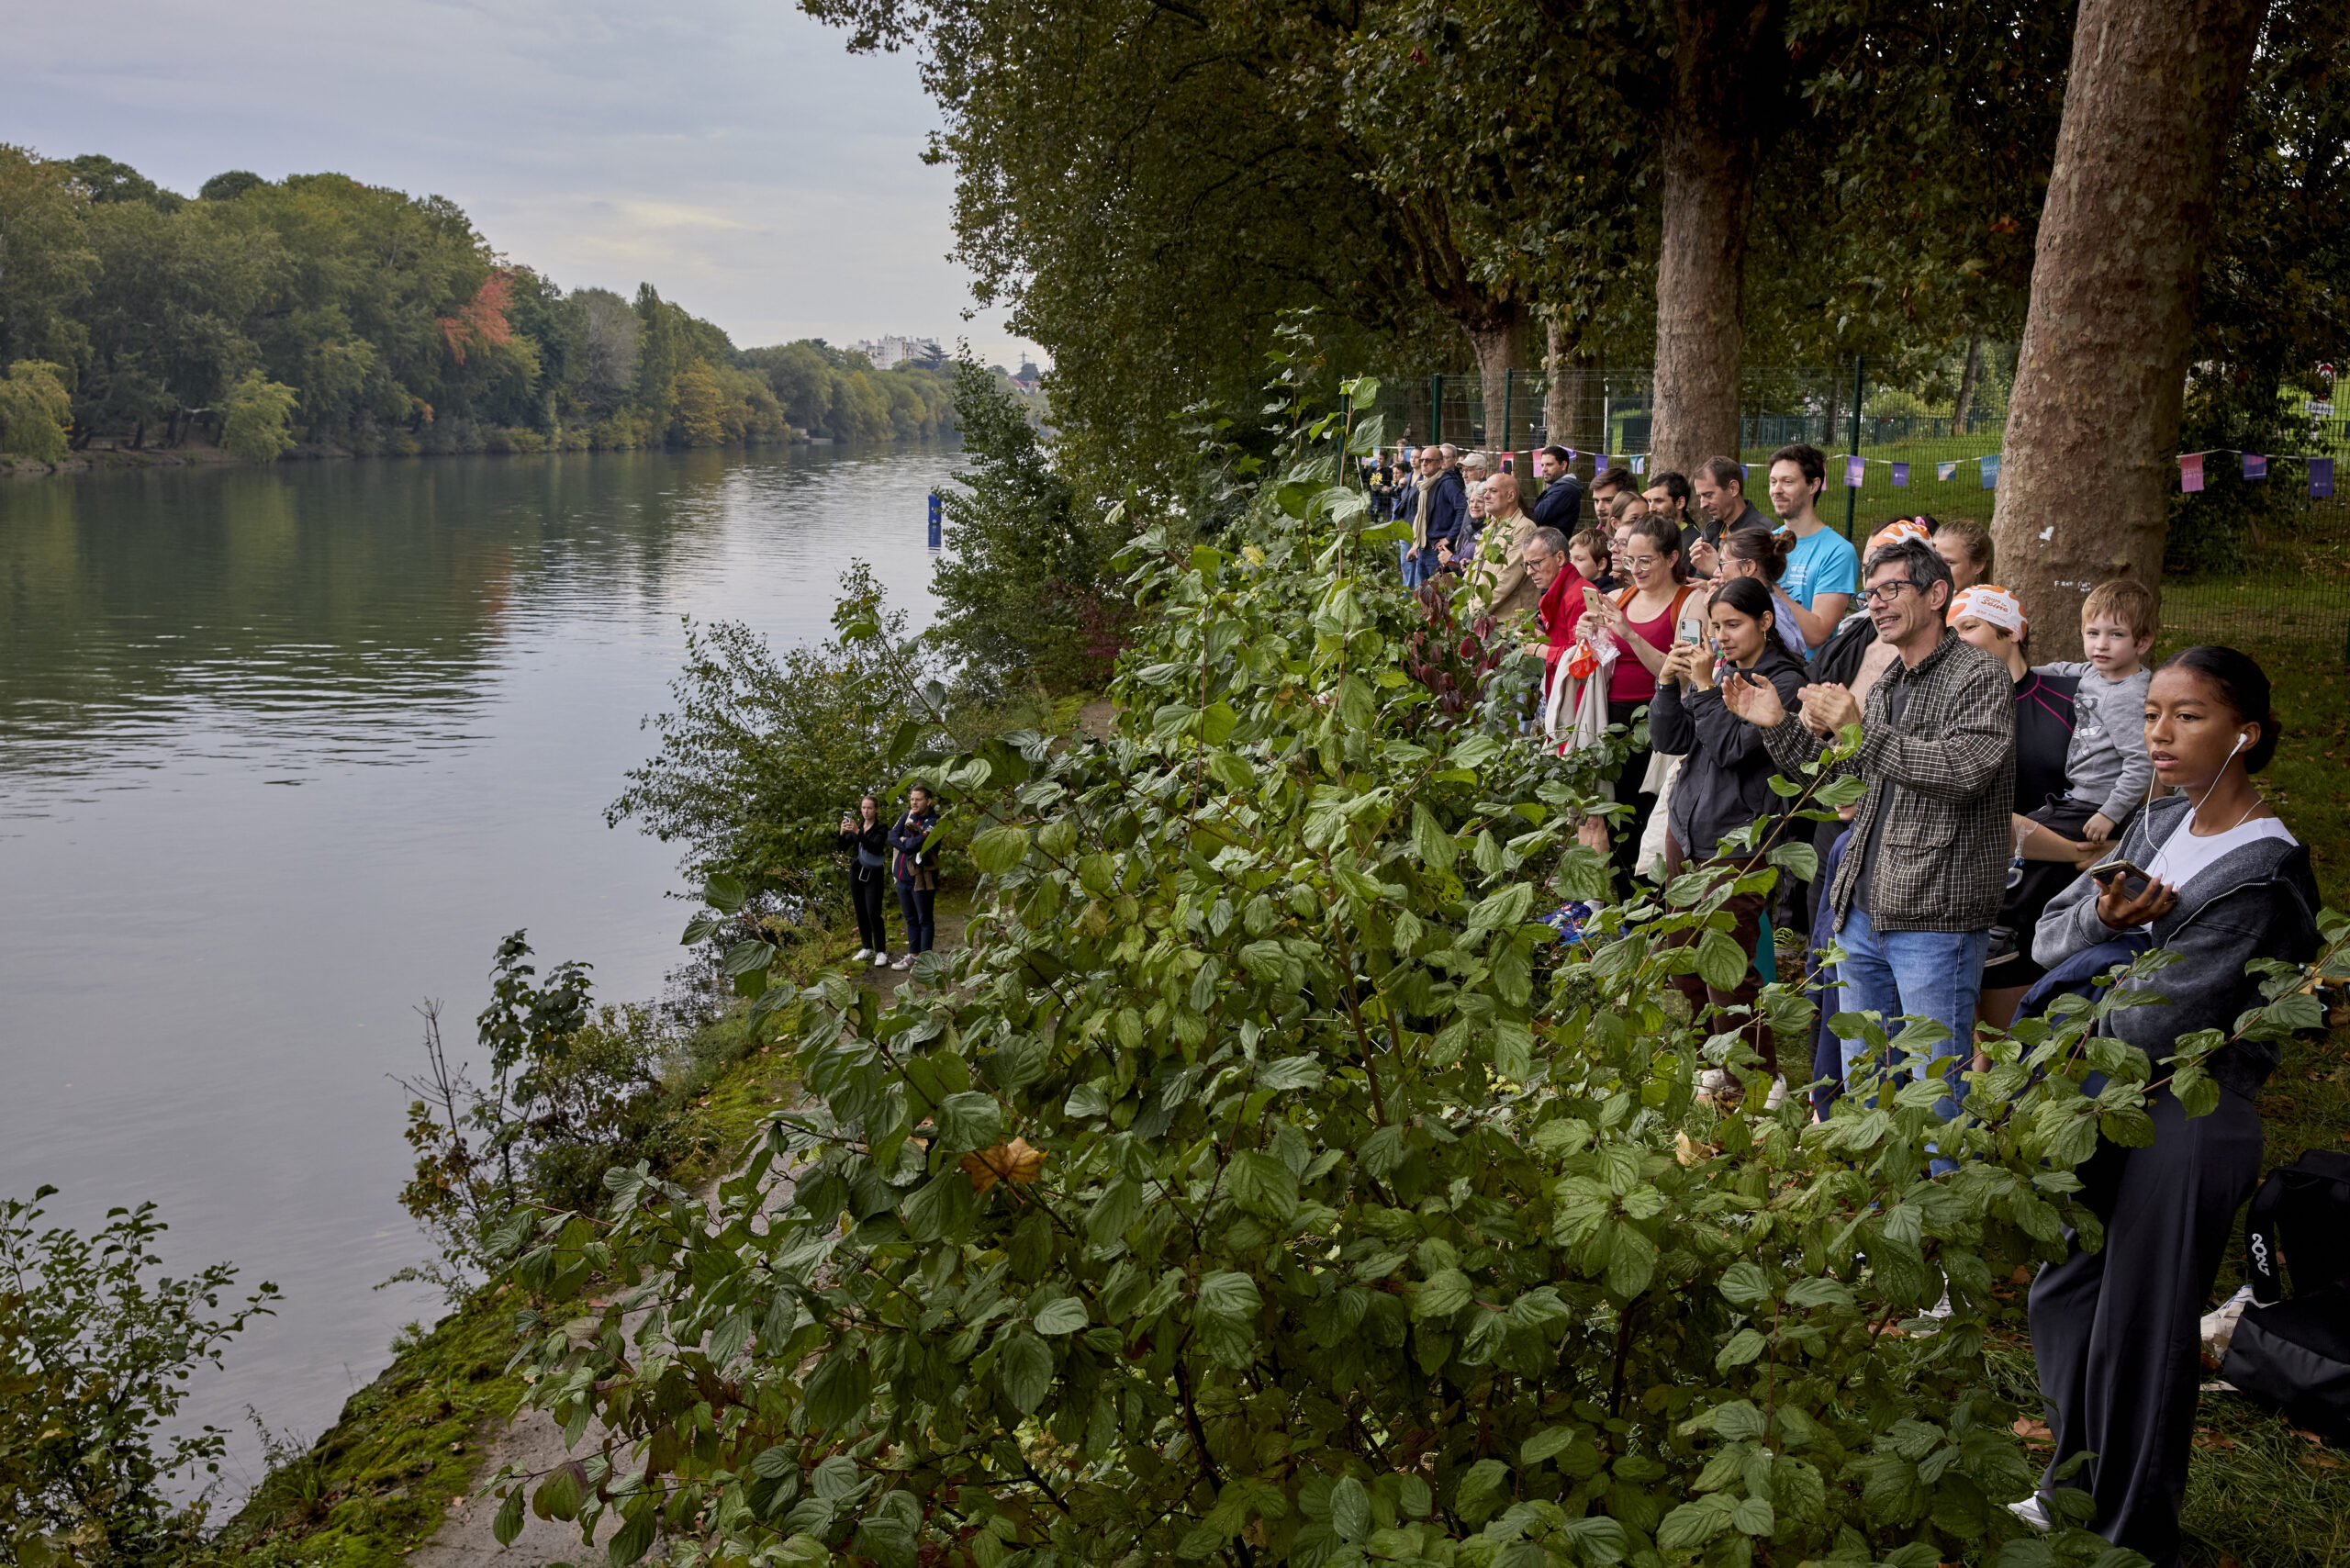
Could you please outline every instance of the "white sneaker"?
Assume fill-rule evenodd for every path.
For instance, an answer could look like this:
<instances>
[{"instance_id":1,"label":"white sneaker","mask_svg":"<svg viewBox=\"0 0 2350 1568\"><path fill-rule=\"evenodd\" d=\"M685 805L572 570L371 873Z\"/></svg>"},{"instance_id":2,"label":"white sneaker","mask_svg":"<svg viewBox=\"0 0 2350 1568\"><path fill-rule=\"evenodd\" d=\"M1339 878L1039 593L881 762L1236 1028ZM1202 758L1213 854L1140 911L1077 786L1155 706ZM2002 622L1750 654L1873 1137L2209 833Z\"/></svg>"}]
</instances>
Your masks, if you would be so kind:
<instances>
[{"instance_id":1,"label":"white sneaker","mask_svg":"<svg viewBox=\"0 0 2350 1568\"><path fill-rule=\"evenodd\" d=\"M915 955L910 952L888 967L899 971L910 970Z\"/></svg>"},{"instance_id":2,"label":"white sneaker","mask_svg":"<svg viewBox=\"0 0 2350 1568\"><path fill-rule=\"evenodd\" d=\"M2036 1494L2031 1497L2005 1506L2011 1514L2034 1530L2045 1533L2053 1529L2055 1523L2042 1496Z\"/></svg>"},{"instance_id":3,"label":"white sneaker","mask_svg":"<svg viewBox=\"0 0 2350 1568\"><path fill-rule=\"evenodd\" d=\"M849 961L853 963L860 963L868 961L873 957L870 949L862 947L856 951Z\"/></svg>"},{"instance_id":4,"label":"white sneaker","mask_svg":"<svg viewBox=\"0 0 2350 1568\"><path fill-rule=\"evenodd\" d=\"M878 969L890 967L889 956L885 950L876 950L870 954L870 962L873 968Z\"/></svg>"},{"instance_id":5,"label":"white sneaker","mask_svg":"<svg viewBox=\"0 0 2350 1568\"><path fill-rule=\"evenodd\" d=\"M1786 1098L1787 1087L1784 1078L1774 1077L1765 1100L1763 1108L1766 1113L1774 1112Z\"/></svg>"}]
</instances>

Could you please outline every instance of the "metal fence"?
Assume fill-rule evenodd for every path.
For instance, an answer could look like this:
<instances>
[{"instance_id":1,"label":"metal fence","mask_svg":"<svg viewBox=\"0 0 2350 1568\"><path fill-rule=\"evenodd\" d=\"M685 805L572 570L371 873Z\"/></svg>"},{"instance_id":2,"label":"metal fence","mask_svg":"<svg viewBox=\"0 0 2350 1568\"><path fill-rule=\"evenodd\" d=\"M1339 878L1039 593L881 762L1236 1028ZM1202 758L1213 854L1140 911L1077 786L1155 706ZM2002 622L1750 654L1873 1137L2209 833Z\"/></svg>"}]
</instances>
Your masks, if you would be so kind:
<instances>
[{"instance_id":1,"label":"metal fence","mask_svg":"<svg viewBox=\"0 0 2350 1568\"><path fill-rule=\"evenodd\" d=\"M2241 453L2206 454L2201 491L2174 495L2163 599L2162 647L2221 640L2350 661L2350 498L2312 493L2311 457L2336 458L2350 467L2350 417L2312 404L2298 453L2266 454L2265 476L2249 477ZM1996 397L1961 420L1947 414L1868 412L1878 393L1858 362L1840 368L1751 367L1741 374L1740 460L1758 468L1778 446L1803 441L1830 454L1829 487L1820 510L1831 525L1860 539L1886 520L1918 513L1990 520L2005 421L2004 401ZM1611 461L1646 477L1654 406L1651 371L1594 369L1561 373L1561 429L1549 429L1550 379L1539 372L1510 372L1491 437L1482 380L1473 374L1435 374L1384 382L1373 410L1384 415L1388 438L1512 453L1522 468L1540 446L1556 443L1574 453L1573 470L1586 477ZM1762 485L1750 482L1749 494L1767 506Z\"/></svg>"}]
</instances>

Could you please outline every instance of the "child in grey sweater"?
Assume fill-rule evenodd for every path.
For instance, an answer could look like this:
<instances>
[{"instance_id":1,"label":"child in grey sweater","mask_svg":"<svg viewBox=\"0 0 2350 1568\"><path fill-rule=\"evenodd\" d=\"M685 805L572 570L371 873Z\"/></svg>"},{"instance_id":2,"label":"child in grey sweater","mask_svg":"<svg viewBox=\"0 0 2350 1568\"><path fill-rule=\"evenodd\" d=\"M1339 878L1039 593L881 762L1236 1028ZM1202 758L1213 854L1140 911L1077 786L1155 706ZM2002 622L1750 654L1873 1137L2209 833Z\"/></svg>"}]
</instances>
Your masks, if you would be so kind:
<instances>
[{"instance_id":1,"label":"child in grey sweater","mask_svg":"<svg viewBox=\"0 0 2350 1568\"><path fill-rule=\"evenodd\" d=\"M2043 674L2078 678L2076 726L2065 761L2069 799L2098 806L2082 832L2088 841L2110 841L2146 801L2154 768L2144 743L2144 707L2152 673L2142 663L2155 637L2155 601L2151 591L2132 579L2116 578L2098 585L2087 598L2081 610L2085 661L2058 662L2038 666Z\"/></svg>"}]
</instances>

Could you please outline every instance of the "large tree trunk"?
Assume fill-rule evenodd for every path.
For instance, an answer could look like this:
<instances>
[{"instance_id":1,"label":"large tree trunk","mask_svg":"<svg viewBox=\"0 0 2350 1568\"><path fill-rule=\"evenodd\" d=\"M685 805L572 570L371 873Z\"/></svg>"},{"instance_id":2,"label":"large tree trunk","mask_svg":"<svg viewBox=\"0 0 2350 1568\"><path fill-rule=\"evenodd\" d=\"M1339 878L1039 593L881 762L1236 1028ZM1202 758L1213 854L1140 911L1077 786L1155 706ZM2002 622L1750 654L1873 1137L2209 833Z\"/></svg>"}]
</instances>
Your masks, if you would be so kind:
<instances>
[{"instance_id":1,"label":"large tree trunk","mask_svg":"<svg viewBox=\"0 0 2350 1568\"><path fill-rule=\"evenodd\" d=\"M2028 312L2009 406L1992 530L2002 577L2024 600L2041 657L2077 657L2079 603L2097 581L2127 573L2159 589L2166 504L2183 404L2193 308L2227 135L2237 113L2266 0L2085 0L2078 13L2058 145L2038 238Z\"/></svg>"},{"instance_id":2,"label":"large tree trunk","mask_svg":"<svg viewBox=\"0 0 2350 1568\"><path fill-rule=\"evenodd\" d=\"M1574 342L1555 310L1545 312L1546 349L1544 364L1545 386L1543 409L1546 444L1572 445L1569 434L1572 413L1572 385L1569 367Z\"/></svg>"},{"instance_id":3,"label":"large tree trunk","mask_svg":"<svg viewBox=\"0 0 2350 1568\"><path fill-rule=\"evenodd\" d=\"M1785 7L1784 0L1676 0L1673 87L1660 129L1661 214L1651 468L1693 473L1707 458L1738 452L1743 272L1767 101L1784 73L1777 56Z\"/></svg>"},{"instance_id":4,"label":"large tree trunk","mask_svg":"<svg viewBox=\"0 0 2350 1568\"><path fill-rule=\"evenodd\" d=\"M1527 333L1524 311L1515 300L1500 299L1477 317L1461 322L1476 357L1481 378L1484 421L1483 446L1494 452L1512 450L1509 426L1519 413L1508 393L1508 372L1525 368Z\"/></svg>"},{"instance_id":5,"label":"large tree trunk","mask_svg":"<svg viewBox=\"0 0 2350 1568\"><path fill-rule=\"evenodd\" d=\"M1966 434L1971 420L1973 407L1981 378L1983 345L1981 333L1970 333L1959 385L1953 405L1952 435Z\"/></svg>"}]
</instances>

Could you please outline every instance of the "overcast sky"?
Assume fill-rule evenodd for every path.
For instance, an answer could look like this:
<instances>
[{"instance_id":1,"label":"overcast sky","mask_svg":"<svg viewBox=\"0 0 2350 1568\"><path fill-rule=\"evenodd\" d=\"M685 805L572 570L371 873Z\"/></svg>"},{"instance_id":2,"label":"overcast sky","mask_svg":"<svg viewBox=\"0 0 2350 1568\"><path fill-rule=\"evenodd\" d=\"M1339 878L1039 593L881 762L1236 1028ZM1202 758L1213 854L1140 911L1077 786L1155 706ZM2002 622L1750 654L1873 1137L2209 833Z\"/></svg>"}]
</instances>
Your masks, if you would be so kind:
<instances>
[{"instance_id":1,"label":"overcast sky","mask_svg":"<svg viewBox=\"0 0 2350 1568\"><path fill-rule=\"evenodd\" d=\"M157 0L74 0L67 5L13 6L0 62L0 137L54 158L101 151L186 195L223 169L248 168L268 178L322 170L459 203L497 249L571 287L598 285L628 293L642 280L749 346L817 336L837 344L891 332L969 340L983 360L1015 365L1021 350L994 311L963 321L971 302L966 274L949 260L952 173L920 162L925 133L939 122L909 56L851 56L838 33L804 17L788 0L669 0L658 6L595 0L247 0L199 7Z\"/></svg>"}]
</instances>

